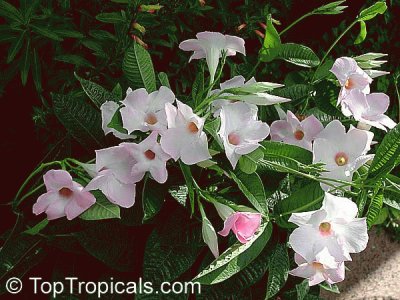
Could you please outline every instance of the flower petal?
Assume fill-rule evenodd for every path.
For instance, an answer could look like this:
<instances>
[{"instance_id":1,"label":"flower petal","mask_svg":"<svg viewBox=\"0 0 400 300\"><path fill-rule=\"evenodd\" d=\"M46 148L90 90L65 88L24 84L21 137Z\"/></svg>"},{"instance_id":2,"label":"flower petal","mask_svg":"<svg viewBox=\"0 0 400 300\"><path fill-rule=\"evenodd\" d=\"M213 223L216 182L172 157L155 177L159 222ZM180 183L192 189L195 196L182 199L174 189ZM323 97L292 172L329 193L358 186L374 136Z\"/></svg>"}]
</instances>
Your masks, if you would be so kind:
<instances>
[{"instance_id":1,"label":"flower petal","mask_svg":"<svg viewBox=\"0 0 400 300\"><path fill-rule=\"evenodd\" d=\"M87 192L80 192L73 196L69 201L65 208L65 213L68 220L71 220L77 217L92 206L96 201L96 199L91 193Z\"/></svg>"},{"instance_id":2,"label":"flower petal","mask_svg":"<svg viewBox=\"0 0 400 300\"><path fill-rule=\"evenodd\" d=\"M49 170L43 177L45 186L46 186L47 191L58 191L64 187L72 189L73 187L73 183L71 175L66 171L64 170Z\"/></svg>"}]
</instances>

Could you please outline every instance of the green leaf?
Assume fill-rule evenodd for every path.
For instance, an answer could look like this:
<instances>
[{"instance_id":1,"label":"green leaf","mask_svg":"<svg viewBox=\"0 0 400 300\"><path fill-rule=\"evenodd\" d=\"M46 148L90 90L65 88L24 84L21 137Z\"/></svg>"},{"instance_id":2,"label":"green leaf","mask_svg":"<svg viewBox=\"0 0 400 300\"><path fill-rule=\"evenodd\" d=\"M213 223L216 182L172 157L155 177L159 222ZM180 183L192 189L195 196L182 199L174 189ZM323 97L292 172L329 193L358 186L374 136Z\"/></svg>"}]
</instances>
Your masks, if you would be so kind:
<instances>
[{"instance_id":1,"label":"green leaf","mask_svg":"<svg viewBox=\"0 0 400 300\"><path fill-rule=\"evenodd\" d=\"M101 13L96 16L96 19L101 22L105 23L109 23L114 24L122 23L126 22L126 18L119 12L114 12L110 13Z\"/></svg>"},{"instance_id":2,"label":"green leaf","mask_svg":"<svg viewBox=\"0 0 400 300\"><path fill-rule=\"evenodd\" d=\"M104 136L101 125L101 117L100 112L87 103L82 99L73 96L73 94L64 95L58 94L52 94L54 111L57 117L71 135L83 146L87 149L97 149L103 147Z\"/></svg>"},{"instance_id":3,"label":"green leaf","mask_svg":"<svg viewBox=\"0 0 400 300\"><path fill-rule=\"evenodd\" d=\"M366 24L363 20L359 21L360 26L360 30L359 34L354 42L354 44L358 44L362 43L365 39L367 35L367 31Z\"/></svg>"},{"instance_id":4,"label":"green leaf","mask_svg":"<svg viewBox=\"0 0 400 300\"><path fill-rule=\"evenodd\" d=\"M303 84L295 84L293 85L277 89L272 92L272 94L278 96L291 99L293 101L309 96L312 90L312 86L311 85Z\"/></svg>"},{"instance_id":5,"label":"green leaf","mask_svg":"<svg viewBox=\"0 0 400 300\"><path fill-rule=\"evenodd\" d=\"M264 153L261 147L259 147L254 151L249 154L244 155L240 157L239 162L239 169L243 172L247 174L251 174L257 171L257 165L258 161L264 158Z\"/></svg>"},{"instance_id":6,"label":"green leaf","mask_svg":"<svg viewBox=\"0 0 400 300\"><path fill-rule=\"evenodd\" d=\"M284 285L288 277L289 267L289 261L287 249L286 245L282 244L278 244L272 254L269 265L269 269L267 287L266 299L269 299L276 295Z\"/></svg>"},{"instance_id":7,"label":"green leaf","mask_svg":"<svg viewBox=\"0 0 400 300\"><path fill-rule=\"evenodd\" d=\"M31 59L30 58L30 39L28 39L26 43L26 47L24 52L22 56L21 65L21 81L23 86L25 86L27 81L28 75L29 72Z\"/></svg>"},{"instance_id":8,"label":"green leaf","mask_svg":"<svg viewBox=\"0 0 400 300\"><path fill-rule=\"evenodd\" d=\"M161 209L164 202L167 191L166 185L159 184L153 180L146 178L144 184L142 194L143 209L144 213L143 221L146 221L154 217Z\"/></svg>"},{"instance_id":9,"label":"green leaf","mask_svg":"<svg viewBox=\"0 0 400 300\"><path fill-rule=\"evenodd\" d=\"M84 58L78 55L68 54L64 54L66 55L59 55L54 58L55 60L67 63L73 64L77 66L83 67L87 67L91 68L93 67L91 63Z\"/></svg>"},{"instance_id":10,"label":"green leaf","mask_svg":"<svg viewBox=\"0 0 400 300\"><path fill-rule=\"evenodd\" d=\"M102 104L103 104L108 101L118 101L118 100L114 93L108 91L98 84L80 77L75 73L75 76L81 84L82 87L85 92L88 96L98 108L100 108Z\"/></svg>"},{"instance_id":11,"label":"green leaf","mask_svg":"<svg viewBox=\"0 0 400 300\"><path fill-rule=\"evenodd\" d=\"M75 38L79 39L84 38L84 36L81 32L71 29L67 29L57 28L52 31L54 32L61 37L71 38Z\"/></svg>"},{"instance_id":12,"label":"green leaf","mask_svg":"<svg viewBox=\"0 0 400 300\"><path fill-rule=\"evenodd\" d=\"M400 162L400 124L399 124L390 131L390 132L386 134L379 146L370 167L368 177L374 182L379 179L384 177L392 171Z\"/></svg>"},{"instance_id":13,"label":"green leaf","mask_svg":"<svg viewBox=\"0 0 400 300\"><path fill-rule=\"evenodd\" d=\"M186 211L179 206L176 210L171 212L167 220L157 225L147 241L144 254L143 273L143 279L152 282L155 287L163 282L171 282L177 278L191 267L196 260L200 252L204 247L201 234L201 225L195 219L190 219Z\"/></svg>"},{"instance_id":14,"label":"green leaf","mask_svg":"<svg viewBox=\"0 0 400 300\"><path fill-rule=\"evenodd\" d=\"M374 192L368 209L367 216L366 214L368 228L371 228L373 224L374 224L380 213L382 208L384 196L382 190L377 190L379 191Z\"/></svg>"},{"instance_id":15,"label":"green leaf","mask_svg":"<svg viewBox=\"0 0 400 300\"><path fill-rule=\"evenodd\" d=\"M36 235L42 231L49 223L50 222L46 219L43 220L34 226L24 231L23 233L30 235Z\"/></svg>"},{"instance_id":16,"label":"green leaf","mask_svg":"<svg viewBox=\"0 0 400 300\"><path fill-rule=\"evenodd\" d=\"M231 171L230 174L232 178L237 184L239 188L250 202L260 213L264 214L268 214L268 209L264 187L263 183L262 183L261 179L257 173L247 174L240 171L235 172Z\"/></svg>"},{"instance_id":17,"label":"green leaf","mask_svg":"<svg viewBox=\"0 0 400 300\"><path fill-rule=\"evenodd\" d=\"M16 38L12 42L8 51L7 60L6 59L7 64L11 63L14 59L17 54L21 48L22 47L25 35L25 31L24 31Z\"/></svg>"},{"instance_id":18,"label":"green leaf","mask_svg":"<svg viewBox=\"0 0 400 300\"><path fill-rule=\"evenodd\" d=\"M341 294L340 293L338 286L335 284L333 284L331 285L325 282L321 283L318 285L325 290L329 291L329 292L337 294Z\"/></svg>"},{"instance_id":19,"label":"green leaf","mask_svg":"<svg viewBox=\"0 0 400 300\"><path fill-rule=\"evenodd\" d=\"M81 215L80 214L80 218L84 220L94 220L117 219L121 219L120 212L120 207L112 203L99 191L93 191L92 193L96 198L96 203L90 208Z\"/></svg>"},{"instance_id":20,"label":"green leaf","mask_svg":"<svg viewBox=\"0 0 400 300\"><path fill-rule=\"evenodd\" d=\"M109 40L118 41L118 38L114 35L107 31L103 30L90 30L89 33L89 35L96 39L101 40Z\"/></svg>"},{"instance_id":21,"label":"green leaf","mask_svg":"<svg viewBox=\"0 0 400 300\"><path fill-rule=\"evenodd\" d=\"M52 30L46 27L42 27L30 24L31 27L34 32L45 37L52 39L56 41L63 41L63 39Z\"/></svg>"},{"instance_id":22,"label":"green leaf","mask_svg":"<svg viewBox=\"0 0 400 300\"><path fill-rule=\"evenodd\" d=\"M179 159L179 164L183 174L186 184L187 188L188 186L189 197L191 209L191 211L192 215L194 212L195 199L194 196L194 186L192 178L193 178L190 168L191 167L185 164L180 160Z\"/></svg>"},{"instance_id":23,"label":"green leaf","mask_svg":"<svg viewBox=\"0 0 400 300\"><path fill-rule=\"evenodd\" d=\"M42 88L41 69L41 64L40 59L38 55L37 51L34 47L33 52L32 72L32 74L33 78L36 89L40 94L43 90Z\"/></svg>"},{"instance_id":24,"label":"green leaf","mask_svg":"<svg viewBox=\"0 0 400 300\"><path fill-rule=\"evenodd\" d=\"M260 51L259 57L260 61L265 62L269 62L275 59L277 56L279 52L281 45L281 41L279 35L274 26L272 20L272 16L268 14L266 22L266 31L262 49Z\"/></svg>"},{"instance_id":25,"label":"green leaf","mask_svg":"<svg viewBox=\"0 0 400 300\"><path fill-rule=\"evenodd\" d=\"M289 43L285 44L282 44L276 57L296 65L310 68L318 66L320 63L318 56L314 53L312 49L300 44Z\"/></svg>"},{"instance_id":26,"label":"green leaf","mask_svg":"<svg viewBox=\"0 0 400 300\"><path fill-rule=\"evenodd\" d=\"M197 74L192 86L192 91L191 93L192 97L195 101L196 107L198 103L203 100L204 86L204 71L202 70L197 73Z\"/></svg>"},{"instance_id":27,"label":"green leaf","mask_svg":"<svg viewBox=\"0 0 400 300\"><path fill-rule=\"evenodd\" d=\"M19 11L19 10L9 3L5 1L1 0L0 1L0 16L7 18L8 18L19 23L23 23L23 17Z\"/></svg>"},{"instance_id":28,"label":"green leaf","mask_svg":"<svg viewBox=\"0 0 400 300\"><path fill-rule=\"evenodd\" d=\"M344 9L348 7L339 5L343 3L347 0L340 0L342 1L338 1L332 2L317 8L318 9L313 10L312 14L318 15L316 14L328 15L339 14L343 12L343 8Z\"/></svg>"},{"instance_id":29,"label":"green leaf","mask_svg":"<svg viewBox=\"0 0 400 300\"><path fill-rule=\"evenodd\" d=\"M125 226L114 220L107 220L100 222L85 222L83 230L75 234L75 236L83 248L91 255L111 268L123 272L131 272L137 268L140 268L141 261L140 260L142 250L140 245L142 241L140 238L140 231L134 228Z\"/></svg>"},{"instance_id":30,"label":"green leaf","mask_svg":"<svg viewBox=\"0 0 400 300\"><path fill-rule=\"evenodd\" d=\"M297 300L301 300L305 299L305 298L308 293L310 288L309 284L309 280L307 279L305 280L299 284L296 285Z\"/></svg>"},{"instance_id":31,"label":"green leaf","mask_svg":"<svg viewBox=\"0 0 400 300\"><path fill-rule=\"evenodd\" d=\"M134 42L132 46L126 50L125 55L122 66L123 71L131 87L135 89L144 87L149 93L156 90L156 81L155 74L152 61L150 55L147 50L142 47L138 43Z\"/></svg>"},{"instance_id":32,"label":"green leaf","mask_svg":"<svg viewBox=\"0 0 400 300\"><path fill-rule=\"evenodd\" d=\"M288 219L292 213L297 212L295 213L314 210L320 208L322 202L325 195L318 182L313 182L297 190L292 192L289 196L279 201L274 207L273 211L277 218L277 222L280 227L287 228L291 228L296 227L292 224L288 223Z\"/></svg>"},{"instance_id":33,"label":"green leaf","mask_svg":"<svg viewBox=\"0 0 400 300\"><path fill-rule=\"evenodd\" d=\"M378 15L378 14L382 14L387 10L387 6L385 2L383 1L378 1L371 6L361 11L357 19L357 21L366 21L372 19Z\"/></svg>"},{"instance_id":34,"label":"green leaf","mask_svg":"<svg viewBox=\"0 0 400 300\"><path fill-rule=\"evenodd\" d=\"M185 207L186 207L186 202L188 195L189 191L187 186L185 185L182 185L178 186L173 186L168 189L169 194L181 205Z\"/></svg>"},{"instance_id":35,"label":"green leaf","mask_svg":"<svg viewBox=\"0 0 400 300\"><path fill-rule=\"evenodd\" d=\"M115 113L111 120L109 124L107 124L107 127L110 128L114 129L121 133L127 134L128 132L123 126L122 117L120 113L120 107Z\"/></svg>"},{"instance_id":36,"label":"green leaf","mask_svg":"<svg viewBox=\"0 0 400 300\"><path fill-rule=\"evenodd\" d=\"M268 222L262 224L259 230L251 240L244 244L237 242L223 253L212 263L195 277L193 281L199 282L205 285L216 284L226 280L242 270L250 264L253 260L257 258L271 237L272 231L272 224Z\"/></svg>"},{"instance_id":37,"label":"green leaf","mask_svg":"<svg viewBox=\"0 0 400 300\"><path fill-rule=\"evenodd\" d=\"M119 101L123 99L123 94L121 85L118 82L113 89L112 92L112 93L117 100Z\"/></svg>"},{"instance_id":38,"label":"green leaf","mask_svg":"<svg viewBox=\"0 0 400 300\"><path fill-rule=\"evenodd\" d=\"M171 89L171 87L168 79L168 75L164 72L160 72L159 74L158 72L158 77L160 82L162 86L165 86Z\"/></svg>"}]
</instances>

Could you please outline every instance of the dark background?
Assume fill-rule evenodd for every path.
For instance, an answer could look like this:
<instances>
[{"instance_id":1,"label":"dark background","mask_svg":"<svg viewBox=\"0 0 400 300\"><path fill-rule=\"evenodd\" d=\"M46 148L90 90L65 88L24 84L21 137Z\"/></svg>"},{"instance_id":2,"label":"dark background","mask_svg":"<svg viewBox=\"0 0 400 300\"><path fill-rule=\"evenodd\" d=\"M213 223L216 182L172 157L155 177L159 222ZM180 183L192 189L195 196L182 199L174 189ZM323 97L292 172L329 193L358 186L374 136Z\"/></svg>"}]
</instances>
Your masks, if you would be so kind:
<instances>
[{"instance_id":1,"label":"dark background","mask_svg":"<svg viewBox=\"0 0 400 300\"><path fill-rule=\"evenodd\" d=\"M38 130L32 119L34 106L40 106L41 102L37 95L32 79L29 77L27 85L23 87L19 76L16 76L0 96L1 112L1 140L0 145L1 157L0 230L1 234L15 223L15 216L11 211L10 207L4 205L12 200L21 184L36 166L44 159L49 147L43 142L46 138L43 130ZM321 53L326 50L336 37L332 32L333 28L338 27L343 20L347 20L346 25L352 21L367 1L357 0L347 1L348 7L343 14L328 16L312 16L302 21L288 32L284 37L284 41L301 43L310 46L321 57ZM289 15L284 19L274 16L282 22L281 30L302 15L319 6L328 2L315 0L295 0ZM379 52L388 53L389 65L397 65L400 60L400 51L396 46L397 40L379 44L379 49L373 49L376 45L367 40L360 48L365 48L365 52ZM68 264L76 256L66 257L64 253L62 257L53 257L46 259L46 263L41 265L41 272L45 273L56 261L63 260ZM394 24L385 25L382 15L369 22L381 24L383 31L398 33L400 29ZM252 40L246 40L246 47L249 55L255 55L259 49L259 42L255 36ZM210 28L206 19L199 19L199 28L195 28L196 31L208 30L213 31L223 30L223 28ZM78 146L74 145L71 151L72 157L91 156ZM167 70L165 61L155 59L155 70ZM349 34L344 37L341 44L346 44L350 36L358 33L359 27L356 25ZM49 129L54 132L65 132L59 123L54 122ZM7 47L2 43L0 50L1 62L7 51ZM88 262L101 270L102 266L94 258L86 258L93 260ZM90 278L92 271L80 269L79 273ZM400 16L399 5L392 8L398 11L390 11L395 15ZM333 56L342 56L348 54L332 52ZM169 54L171 58L178 49L177 47ZM236 14L242 13L235 11L234 4L231 11ZM327 41L321 38L325 35L329 37ZM348 46L349 51L354 50L354 46ZM75 265L80 266L79 261L75 261ZM378 38L378 33L372 33Z\"/></svg>"}]
</instances>

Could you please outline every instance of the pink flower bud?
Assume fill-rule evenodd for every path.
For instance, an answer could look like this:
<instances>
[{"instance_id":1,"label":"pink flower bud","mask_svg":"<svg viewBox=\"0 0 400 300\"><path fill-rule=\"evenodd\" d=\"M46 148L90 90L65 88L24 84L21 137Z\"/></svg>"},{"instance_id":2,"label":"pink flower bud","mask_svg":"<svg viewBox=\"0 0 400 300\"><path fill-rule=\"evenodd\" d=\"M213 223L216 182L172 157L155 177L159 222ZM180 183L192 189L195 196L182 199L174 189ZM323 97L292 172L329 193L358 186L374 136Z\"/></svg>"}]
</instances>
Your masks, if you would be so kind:
<instances>
[{"instance_id":1,"label":"pink flower bud","mask_svg":"<svg viewBox=\"0 0 400 300\"><path fill-rule=\"evenodd\" d=\"M257 213L243 212L236 212L228 217L225 221L223 230L217 233L223 236L227 236L231 230L236 236L239 241L244 244L248 242L252 238L259 228L261 223L261 214Z\"/></svg>"}]
</instances>

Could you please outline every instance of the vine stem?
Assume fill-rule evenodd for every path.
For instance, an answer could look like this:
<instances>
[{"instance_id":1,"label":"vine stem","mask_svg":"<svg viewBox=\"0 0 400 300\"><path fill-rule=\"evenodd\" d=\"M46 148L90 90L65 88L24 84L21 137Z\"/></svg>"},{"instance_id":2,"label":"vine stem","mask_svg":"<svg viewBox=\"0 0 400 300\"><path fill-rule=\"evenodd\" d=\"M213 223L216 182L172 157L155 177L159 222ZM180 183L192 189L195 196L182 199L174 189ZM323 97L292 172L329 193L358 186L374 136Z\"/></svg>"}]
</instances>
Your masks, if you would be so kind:
<instances>
[{"instance_id":1,"label":"vine stem","mask_svg":"<svg viewBox=\"0 0 400 300\"><path fill-rule=\"evenodd\" d=\"M289 30L298 23L304 19L308 17L313 15L313 12L310 12L306 14L297 19L289 25L279 33L280 36L287 32Z\"/></svg>"}]
</instances>

